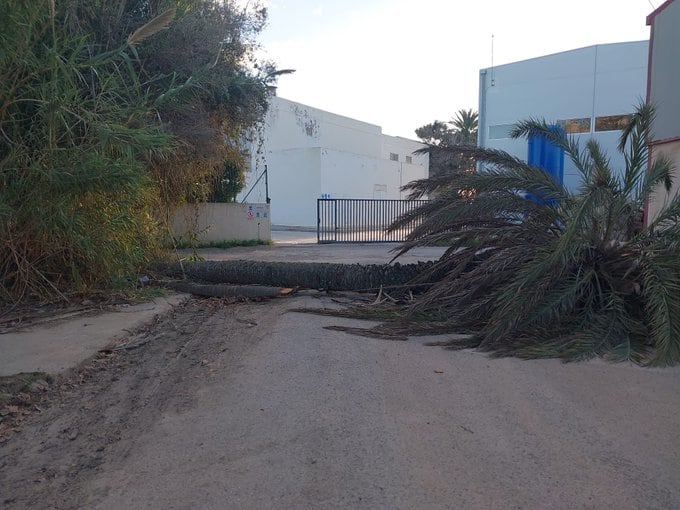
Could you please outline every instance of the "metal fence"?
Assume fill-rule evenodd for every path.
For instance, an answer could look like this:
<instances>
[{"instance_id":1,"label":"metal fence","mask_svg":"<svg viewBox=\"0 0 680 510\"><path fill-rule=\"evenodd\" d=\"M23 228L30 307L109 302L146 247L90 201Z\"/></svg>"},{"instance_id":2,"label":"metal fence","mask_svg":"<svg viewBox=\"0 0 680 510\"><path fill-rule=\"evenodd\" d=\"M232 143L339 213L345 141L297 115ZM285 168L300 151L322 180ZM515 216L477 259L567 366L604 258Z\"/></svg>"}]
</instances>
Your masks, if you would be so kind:
<instances>
[{"instance_id":1,"label":"metal fence","mask_svg":"<svg viewBox=\"0 0 680 510\"><path fill-rule=\"evenodd\" d=\"M389 200L367 199L317 199L317 237L318 243L359 243L382 242L401 242L405 240L407 235L420 223L420 219L415 220L405 227L396 231L388 233L384 230L403 214L416 208L426 202L426 200Z\"/></svg>"}]
</instances>

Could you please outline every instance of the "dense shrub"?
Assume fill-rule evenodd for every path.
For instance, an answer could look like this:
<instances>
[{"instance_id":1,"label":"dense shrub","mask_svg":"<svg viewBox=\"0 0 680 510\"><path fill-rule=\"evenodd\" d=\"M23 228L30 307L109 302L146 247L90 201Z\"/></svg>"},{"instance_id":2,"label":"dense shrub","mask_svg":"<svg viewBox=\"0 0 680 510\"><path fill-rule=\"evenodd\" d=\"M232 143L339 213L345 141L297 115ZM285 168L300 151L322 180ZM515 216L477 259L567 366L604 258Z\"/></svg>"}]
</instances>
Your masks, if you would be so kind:
<instances>
[{"instance_id":1,"label":"dense shrub","mask_svg":"<svg viewBox=\"0 0 680 510\"><path fill-rule=\"evenodd\" d=\"M0 222L0 302L33 298L50 299L132 272L154 255L168 210L190 197L205 196L228 160L241 164L238 146L243 132L260 120L266 108L267 82L277 75L272 66L254 59L255 36L263 26L267 12L259 7L244 10L227 1L201 0L33 0L3 0L0 4Z\"/></svg>"}]
</instances>

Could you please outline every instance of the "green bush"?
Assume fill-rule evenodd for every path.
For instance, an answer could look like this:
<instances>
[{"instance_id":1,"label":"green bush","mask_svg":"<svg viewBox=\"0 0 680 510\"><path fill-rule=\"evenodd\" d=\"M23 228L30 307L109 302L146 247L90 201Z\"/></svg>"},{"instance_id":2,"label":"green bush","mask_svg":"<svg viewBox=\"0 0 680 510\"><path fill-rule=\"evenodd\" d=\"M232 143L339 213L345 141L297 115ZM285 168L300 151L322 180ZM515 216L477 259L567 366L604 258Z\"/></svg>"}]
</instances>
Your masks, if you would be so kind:
<instances>
[{"instance_id":1,"label":"green bush","mask_svg":"<svg viewBox=\"0 0 680 510\"><path fill-rule=\"evenodd\" d=\"M244 10L229 2L208 0L123 0L112 2L105 0L5 0L0 11L0 288L0 303L65 297L65 293L100 285L134 272L156 254L172 208L186 200L206 198L224 161L242 162L238 144L244 131L258 122L266 111L267 85L277 74L272 65L255 59L255 38L264 25L267 11L254 3Z\"/></svg>"}]
</instances>

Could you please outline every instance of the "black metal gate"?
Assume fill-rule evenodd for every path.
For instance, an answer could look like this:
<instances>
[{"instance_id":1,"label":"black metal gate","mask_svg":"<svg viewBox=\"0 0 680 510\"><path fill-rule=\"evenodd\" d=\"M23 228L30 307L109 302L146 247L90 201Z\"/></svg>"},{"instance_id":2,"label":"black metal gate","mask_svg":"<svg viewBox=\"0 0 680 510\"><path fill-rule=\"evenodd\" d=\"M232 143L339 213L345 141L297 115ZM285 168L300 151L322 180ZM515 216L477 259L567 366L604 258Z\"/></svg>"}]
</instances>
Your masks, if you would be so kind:
<instances>
[{"instance_id":1,"label":"black metal gate","mask_svg":"<svg viewBox=\"0 0 680 510\"><path fill-rule=\"evenodd\" d=\"M359 243L382 242L400 242L404 241L409 232L419 224L421 220L415 220L409 225L397 231L388 233L384 230L399 217L405 213L412 210L426 202L426 200L389 200L367 199L317 199L317 237L318 243Z\"/></svg>"}]
</instances>

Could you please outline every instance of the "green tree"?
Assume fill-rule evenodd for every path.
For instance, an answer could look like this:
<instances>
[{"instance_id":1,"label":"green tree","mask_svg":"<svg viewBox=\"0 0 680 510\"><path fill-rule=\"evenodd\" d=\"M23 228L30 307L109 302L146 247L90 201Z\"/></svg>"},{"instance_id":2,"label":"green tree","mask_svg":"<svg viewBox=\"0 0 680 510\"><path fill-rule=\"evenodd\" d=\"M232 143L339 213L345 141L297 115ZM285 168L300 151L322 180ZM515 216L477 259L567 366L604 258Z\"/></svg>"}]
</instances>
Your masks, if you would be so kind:
<instances>
[{"instance_id":1,"label":"green tree","mask_svg":"<svg viewBox=\"0 0 680 510\"><path fill-rule=\"evenodd\" d=\"M478 114L471 109L467 110L461 109L456 114L449 123L453 128L456 144L471 145L477 145L478 121Z\"/></svg>"},{"instance_id":2,"label":"green tree","mask_svg":"<svg viewBox=\"0 0 680 510\"><path fill-rule=\"evenodd\" d=\"M436 120L434 122L420 127L415 130L416 135L424 142L433 146L448 146L454 144L455 134L453 130L444 122Z\"/></svg>"},{"instance_id":3,"label":"green tree","mask_svg":"<svg viewBox=\"0 0 680 510\"><path fill-rule=\"evenodd\" d=\"M427 277L437 277L437 283L419 300L411 312L440 322L420 323L443 331L474 332L467 340L451 342L451 347L476 347L502 355L526 357L561 357L570 361L598 355L645 364L672 364L680 362L680 197L674 198L651 224L642 226L641 213L644 203L659 185L671 189L671 165L658 157L649 167L646 141L653 118L653 108L641 104L621 138L619 148L625 159L625 169L618 175L597 143L591 139L583 151L576 140L551 130L545 122L521 121L511 136L543 135L563 149L581 175L582 184L572 193L541 170L501 151L464 146L437 148L452 157L471 157L484 167L477 173L460 172L409 184L413 199L427 194L435 196L429 203L403 217L390 228L399 229L421 215L426 219L410 235L400 254L418 246L446 243L451 246Z\"/></svg>"},{"instance_id":4,"label":"green tree","mask_svg":"<svg viewBox=\"0 0 680 510\"><path fill-rule=\"evenodd\" d=\"M244 133L262 120L268 104L268 86L274 83L280 73L272 63L257 58L257 36L266 24L267 10L257 2L250 2L243 8L231 0L73 0L74 14L82 24L92 27L98 44L105 49L121 43L130 27L138 26L172 8L177 13L171 27L138 48L136 67L140 75L139 86L141 93L162 98L154 111L164 130L173 135L175 143L172 157L152 158L151 172L159 186L162 204L170 208L185 201L199 201L208 197L227 160L238 166L244 166L243 153L239 147Z\"/></svg>"},{"instance_id":5,"label":"green tree","mask_svg":"<svg viewBox=\"0 0 680 510\"><path fill-rule=\"evenodd\" d=\"M430 176L434 177L455 172L461 169L466 169L470 171L473 167L470 160L435 150L439 148L450 147L458 145L476 145L477 141L478 114L472 110L460 109L448 124L437 120L432 123L420 127L415 130L416 135L424 142L431 146L433 150L429 151L430 161Z\"/></svg>"},{"instance_id":6,"label":"green tree","mask_svg":"<svg viewBox=\"0 0 680 510\"><path fill-rule=\"evenodd\" d=\"M222 172L226 161L242 168L245 163L240 146L243 134L263 119L268 103L268 86L273 83L279 73L271 63L258 60L255 53L258 47L256 38L266 23L266 9L254 2L242 9L231 1L199 0L172 1L178 4L178 18L172 29L161 34L140 53L149 86L153 88L170 88L178 84L183 84L176 100L166 102L158 112L164 127L175 136L179 146L172 159L161 159L154 162L153 173L161 187L164 202L174 204L187 200L202 200L209 194L216 179ZM163 9L168 2L158 2L156 9Z\"/></svg>"},{"instance_id":7,"label":"green tree","mask_svg":"<svg viewBox=\"0 0 680 510\"><path fill-rule=\"evenodd\" d=\"M473 109L468 110L461 109L456 114L449 122L444 122L436 120L432 123L420 127L415 130L416 135L424 142L435 147L445 147L455 145L476 145L477 141L478 119L478 114Z\"/></svg>"},{"instance_id":8,"label":"green tree","mask_svg":"<svg viewBox=\"0 0 680 510\"><path fill-rule=\"evenodd\" d=\"M224 164L222 173L218 175L214 184L212 193L209 198L209 202L235 202L236 198L239 193L245 186L245 179L244 168L236 163L235 160L227 160Z\"/></svg>"},{"instance_id":9,"label":"green tree","mask_svg":"<svg viewBox=\"0 0 680 510\"><path fill-rule=\"evenodd\" d=\"M227 161L240 162L239 141L243 133L261 119L267 107L267 86L279 75L272 64L255 58L256 37L266 21L266 10L252 3L244 10L227 1L209 0L3 0L0 7L0 142L0 301L51 297L95 285L133 271L154 255L161 229L158 212L190 198L206 196Z\"/></svg>"}]
</instances>

